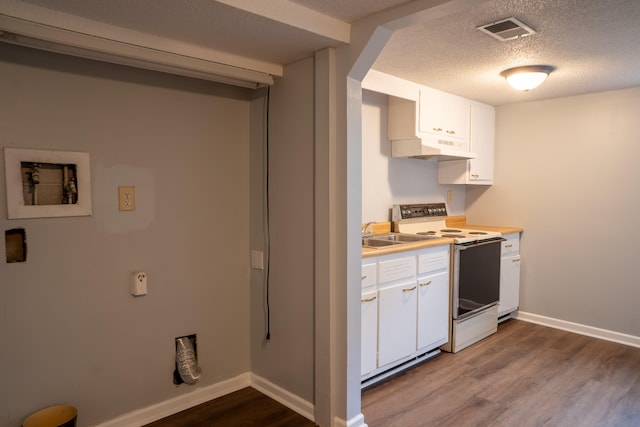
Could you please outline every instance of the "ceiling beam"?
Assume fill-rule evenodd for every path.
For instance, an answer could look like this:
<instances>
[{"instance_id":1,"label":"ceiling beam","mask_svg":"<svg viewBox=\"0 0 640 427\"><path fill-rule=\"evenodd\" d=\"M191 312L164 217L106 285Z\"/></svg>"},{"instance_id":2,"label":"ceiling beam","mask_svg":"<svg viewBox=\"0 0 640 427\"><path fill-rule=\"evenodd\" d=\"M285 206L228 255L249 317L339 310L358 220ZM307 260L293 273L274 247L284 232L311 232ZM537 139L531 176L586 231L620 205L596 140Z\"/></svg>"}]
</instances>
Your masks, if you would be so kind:
<instances>
[{"instance_id":1,"label":"ceiling beam","mask_svg":"<svg viewBox=\"0 0 640 427\"><path fill-rule=\"evenodd\" d=\"M32 22L0 14L0 41L79 57L163 72L251 88L274 84L273 76L267 73L217 62L138 45Z\"/></svg>"},{"instance_id":2,"label":"ceiling beam","mask_svg":"<svg viewBox=\"0 0 640 427\"><path fill-rule=\"evenodd\" d=\"M216 0L220 3L260 16L331 39L335 41L348 44L350 41L350 24L292 2L288 0L271 0L267 1L245 0Z\"/></svg>"},{"instance_id":3,"label":"ceiling beam","mask_svg":"<svg viewBox=\"0 0 640 427\"><path fill-rule=\"evenodd\" d=\"M52 33L59 28L59 34L66 32L99 39L103 39L178 55L204 61L213 62L263 73L276 77L281 77L283 73L283 68L281 64L259 60L232 53L195 45L189 43L141 32L136 30L107 24L17 0L0 0L0 18L4 23L13 20L12 28L4 28L0 29L18 34L27 35L21 31L25 28L36 28L38 24L44 28L49 27ZM13 28L14 25L22 28Z\"/></svg>"}]
</instances>

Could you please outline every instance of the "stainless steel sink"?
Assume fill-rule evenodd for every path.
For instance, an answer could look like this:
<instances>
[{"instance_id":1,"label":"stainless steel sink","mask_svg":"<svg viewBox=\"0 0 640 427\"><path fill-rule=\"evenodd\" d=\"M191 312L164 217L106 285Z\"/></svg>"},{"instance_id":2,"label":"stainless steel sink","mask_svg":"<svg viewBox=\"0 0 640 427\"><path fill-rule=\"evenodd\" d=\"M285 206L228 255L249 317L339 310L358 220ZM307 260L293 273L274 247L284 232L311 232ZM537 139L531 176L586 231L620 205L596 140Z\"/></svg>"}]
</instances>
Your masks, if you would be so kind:
<instances>
[{"instance_id":1,"label":"stainless steel sink","mask_svg":"<svg viewBox=\"0 0 640 427\"><path fill-rule=\"evenodd\" d=\"M363 238L362 241L362 246L365 247L370 247L375 248L380 247L384 247L388 246L401 244L402 242L393 241L393 240L373 238Z\"/></svg>"},{"instance_id":2,"label":"stainless steel sink","mask_svg":"<svg viewBox=\"0 0 640 427\"><path fill-rule=\"evenodd\" d=\"M436 238L435 236L411 234L393 233L383 235L377 235L373 238L378 239L382 239L391 241L402 242L414 242L418 241L431 240Z\"/></svg>"},{"instance_id":3,"label":"stainless steel sink","mask_svg":"<svg viewBox=\"0 0 640 427\"><path fill-rule=\"evenodd\" d=\"M434 239L434 236L394 233L390 233L386 234L376 235L362 239L362 247L378 248L415 242Z\"/></svg>"}]
</instances>

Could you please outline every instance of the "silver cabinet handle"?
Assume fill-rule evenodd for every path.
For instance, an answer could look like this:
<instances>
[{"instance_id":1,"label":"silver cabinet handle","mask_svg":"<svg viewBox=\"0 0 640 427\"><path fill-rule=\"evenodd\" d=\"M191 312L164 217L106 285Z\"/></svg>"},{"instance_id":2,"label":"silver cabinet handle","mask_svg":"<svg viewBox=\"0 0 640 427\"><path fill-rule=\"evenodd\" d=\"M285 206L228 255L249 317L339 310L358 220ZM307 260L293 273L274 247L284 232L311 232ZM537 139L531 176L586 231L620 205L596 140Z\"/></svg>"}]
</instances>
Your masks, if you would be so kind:
<instances>
[{"instance_id":1,"label":"silver cabinet handle","mask_svg":"<svg viewBox=\"0 0 640 427\"><path fill-rule=\"evenodd\" d=\"M505 248L510 248L514 245L510 244L507 244L506 243Z\"/></svg>"},{"instance_id":2,"label":"silver cabinet handle","mask_svg":"<svg viewBox=\"0 0 640 427\"><path fill-rule=\"evenodd\" d=\"M520 262L521 258L519 257L517 258L515 258L511 261L514 262Z\"/></svg>"},{"instance_id":3,"label":"silver cabinet handle","mask_svg":"<svg viewBox=\"0 0 640 427\"><path fill-rule=\"evenodd\" d=\"M361 278L361 280L363 280L367 278L367 275L362 275Z\"/></svg>"},{"instance_id":4,"label":"silver cabinet handle","mask_svg":"<svg viewBox=\"0 0 640 427\"><path fill-rule=\"evenodd\" d=\"M454 135L456 132L452 130L447 130L446 133L450 135Z\"/></svg>"},{"instance_id":5,"label":"silver cabinet handle","mask_svg":"<svg viewBox=\"0 0 640 427\"><path fill-rule=\"evenodd\" d=\"M410 288L405 288L401 291L406 292L410 292L416 289L417 287L418 286L414 286Z\"/></svg>"},{"instance_id":6,"label":"silver cabinet handle","mask_svg":"<svg viewBox=\"0 0 640 427\"><path fill-rule=\"evenodd\" d=\"M471 174L472 178L479 178L479 174L472 174L472 176Z\"/></svg>"},{"instance_id":7,"label":"silver cabinet handle","mask_svg":"<svg viewBox=\"0 0 640 427\"><path fill-rule=\"evenodd\" d=\"M421 287L430 285L432 282L430 279L429 281L421 283L420 284Z\"/></svg>"},{"instance_id":8,"label":"silver cabinet handle","mask_svg":"<svg viewBox=\"0 0 640 427\"><path fill-rule=\"evenodd\" d=\"M433 128L434 131L439 132L443 130L442 128L436 127L438 128Z\"/></svg>"},{"instance_id":9,"label":"silver cabinet handle","mask_svg":"<svg viewBox=\"0 0 640 427\"><path fill-rule=\"evenodd\" d=\"M375 300L378 298L375 296L372 297L364 299L361 300L362 303L370 302Z\"/></svg>"}]
</instances>

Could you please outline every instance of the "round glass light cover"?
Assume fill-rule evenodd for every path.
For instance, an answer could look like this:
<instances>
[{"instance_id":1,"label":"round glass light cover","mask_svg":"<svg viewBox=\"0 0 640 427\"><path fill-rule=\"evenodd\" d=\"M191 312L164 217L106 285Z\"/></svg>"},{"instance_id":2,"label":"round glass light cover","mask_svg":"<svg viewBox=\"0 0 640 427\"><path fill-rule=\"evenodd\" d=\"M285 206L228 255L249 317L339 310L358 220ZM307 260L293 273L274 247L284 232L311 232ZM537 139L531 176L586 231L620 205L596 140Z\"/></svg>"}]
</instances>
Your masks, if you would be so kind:
<instances>
[{"instance_id":1,"label":"round glass light cover","mask_svg":"<svg viewBox=\"0 0 640 427\"><path fill-rule=\"evenodd\" d=\"M519 90L527 91L540 85L555 68L548 65L532 65L530 66L523 66L511 68L503 71L501 74L511 86Z\"/></svg>"},{"instance_id":2,"label":"round glass light cover","mask_svg":"<svg viewBox=\"0 0 640 427\"><path fill-rule=\"evenodd\" d=\"M527 91L535 88L541 84L548 76L548 73L544 72L526 72L522 73L516 73L506 77L507 82L513 87L518 90Z\"/></svg>"}]
</instances>

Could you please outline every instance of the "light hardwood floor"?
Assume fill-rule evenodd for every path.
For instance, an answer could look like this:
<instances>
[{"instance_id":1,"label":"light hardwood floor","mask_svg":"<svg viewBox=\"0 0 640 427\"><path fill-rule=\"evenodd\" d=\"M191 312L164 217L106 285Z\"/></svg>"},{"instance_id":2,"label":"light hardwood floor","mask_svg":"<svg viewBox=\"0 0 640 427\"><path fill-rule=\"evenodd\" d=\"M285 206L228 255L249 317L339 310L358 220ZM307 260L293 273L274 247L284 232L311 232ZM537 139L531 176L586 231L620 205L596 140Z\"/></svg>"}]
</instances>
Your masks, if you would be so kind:
<instances>
[{"instance_id":1,"label":"light hardwood floor","mask_svg":"<svg viewBox=\"0 0 640 427\"><path fill-rule=\"evenodd\" d=\"M640 426L640 349L571 333L517 320L510 320L500 325L497 333L456 354L444 353L436 358L380 384L371 387L362 393L362 412L369 427L418 426L558 426L585 427L616 426L623 427Z\"/></svg>"}]
</instances>

